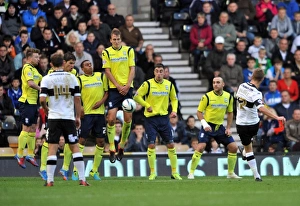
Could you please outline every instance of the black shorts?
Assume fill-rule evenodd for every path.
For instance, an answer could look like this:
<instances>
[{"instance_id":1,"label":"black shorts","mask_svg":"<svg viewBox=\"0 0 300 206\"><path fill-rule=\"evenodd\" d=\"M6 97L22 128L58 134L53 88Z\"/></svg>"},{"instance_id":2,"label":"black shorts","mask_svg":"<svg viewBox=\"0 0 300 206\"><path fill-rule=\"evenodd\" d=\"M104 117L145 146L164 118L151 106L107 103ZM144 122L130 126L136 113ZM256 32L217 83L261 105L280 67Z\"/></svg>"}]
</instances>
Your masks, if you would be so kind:
<instances>
[{"instance_id":1,"label":"black shorts","mask_svg":"<svg viewBox=\"0 0 300 206\"><path fill-rule=\"evenodd\" d=\"M227 145L233 142L234 142L234 140L232 136L227 136L225 133L226 130L224 126L222 125L216 125L211 123L207 123L211 126L212 130L212 132L206 132L202 126L201 129L199 133L198 140L199 143L206 143L206 144L210 142L211 138L214 138L218 144L223 144L226 148L227 146Z\"/></svg>"},{"instance_id":2,"label":"black shorts","mask_svg":"<svg viewBox=\"0 0 300 206\"><path fill-rule=\"evenodd\" d=\"M145 118L145 130L147 135L147 139L149 144L155 144L155 143L157 135L158 133L167 144L172 143L173 143L172 129L170 124L168 115L163 115L165 116L159 116L149 117Z\"/></svg>"},{"instance_id":3,"label":"black shorts","mask_svg":"<svg viewBox=\"0 0 300 206\"><path fill-rule=\"evenodd\" d=\"M132 99L133 92L133 88L130 88L127 94L124 97L121 93L120 95L119 91L116 88L110 89L108 91L109 96L108 97L108 110L115 108L117 108L121 109L122 107L122 102L126 99L130 98Z\"/></svg>"},{"instance_id":4,"label":"black shorts","mask_svg":"<svg viewBox=\"0 0 300 206\"><path fill-rule=\"evenodd\" d=\"M57 144L59 143L60 137L62 135L63 135L65 139L65 143L74 144L75 144L78 142L78 138L77 133L75 122L74 120L59 119L48 119L48 129L49 127L48 134L48 143Z\"/></svg>"},{"instance_id":5,"label":"black shorts","mask_svg":"<svg viewBox=\"0 0 300 206\"><path fill-rule=\"evenodd\" d=\"M34 124L37 124L38 114L38 105L34 104L30 104L21 102L19 102L20 107L19 108L20 115L22 124L28 126L28 127Z\"/></svg>"},{"instance_id":6,"label":"black shorts","mask_svg":"<svg viewBox=\"0 0 300 206\"><path fill-rule=\"evenodd\" d=\"M237 131L238 134L240 138L243 145L246 146L250 144L255 136L256 136L259 128L259 123L258 123L254 125L236 125Z\"/></svg>"},{"instance_id":7,"label":"black shorts","mask_svg":"<svg viewBox=\"0 0 300 206\"><path fill-rule=\"evenodd\" d=\"M105 116L102 114L92 114L88 115L85 115L81 123L81 128L80 137L85 138L87 138L90 132L91 132L91 135L97 138L105 138L106 133L106 129Z\"/></svg>"}]
</instances>

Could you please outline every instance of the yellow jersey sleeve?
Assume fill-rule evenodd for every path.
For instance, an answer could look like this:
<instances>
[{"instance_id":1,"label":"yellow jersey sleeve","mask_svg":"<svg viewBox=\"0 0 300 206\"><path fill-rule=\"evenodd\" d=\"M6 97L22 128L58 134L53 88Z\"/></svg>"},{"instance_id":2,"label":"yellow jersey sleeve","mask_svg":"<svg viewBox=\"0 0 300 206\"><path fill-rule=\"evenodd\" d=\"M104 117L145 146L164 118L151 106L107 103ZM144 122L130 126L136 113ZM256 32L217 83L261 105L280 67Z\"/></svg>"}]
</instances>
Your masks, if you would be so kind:
<instances>
[{"instance_id":1,"label":"yellow jersey sleeve","mask_svg":"<svg viewBox=\"0 0 300 206\"><path fill-rule=\"evenodd\" d=\"M128 62L129 67L135 66L135 56L134 49L130 49L129 51L129 55Z\"/></svg>"},{"instance_id":2,"label":"yellow jersey sleeve","mask_svg":"<svg viewBox=\"0 0 300 206\"><path fill-rule=\"evenodd\" d=\"M103 68L111 68L111 66L109 56L109 52L107 50L103 50L102 55Z\"/></svg>"},{"instance_id":3,"label":"yellow jersey sleeve","mask_svg":"<svg viewBox=\"0 0 300 206\"><path fill-rule=\"evenodd\" d=\"M229 94L229 104L227 108L227 112L233 112L233 103L234 99L232 95Z\"/></svg>"},{"instance_id":4,"label":"yellow jersey sleeve","mask_svg":"<svg viewBox=\"0 0 300 206\"><path fill-rule=\"evenodd\" d=\"M199 103L198 107L198 111L199 111L203 113L204 113L204 112L206 108L208 103L208 99L206 95L203 95Z\"/></svg>"},{"instance_id":5,"label":"yellow jersey sleeve","mask_svg":"<svg viewBox=\"0 0 300 206\"><path fill-rule=\"evenodd\" d=\"M173 85L171 85L170 97L172 108L172 112L176 112L177 114L178 105L178 101L176 93L175 86Z\"/></svg>"}]
</instances>

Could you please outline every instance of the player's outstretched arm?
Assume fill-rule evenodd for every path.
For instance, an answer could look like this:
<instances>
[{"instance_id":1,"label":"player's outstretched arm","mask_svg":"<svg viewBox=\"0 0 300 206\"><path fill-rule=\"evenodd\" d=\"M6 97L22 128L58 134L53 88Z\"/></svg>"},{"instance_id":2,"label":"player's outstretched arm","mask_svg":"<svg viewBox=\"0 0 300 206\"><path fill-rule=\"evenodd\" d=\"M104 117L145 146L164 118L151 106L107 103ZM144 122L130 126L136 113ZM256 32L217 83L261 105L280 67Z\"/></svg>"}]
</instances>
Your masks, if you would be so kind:
<instances>
[{"instance_id":1,"label":"player's outstretched arm","mask_svg":"<svg viewBox=\"0 0 300 206\"><path fill-rule=\"evenodd\" d=\"M265 107L263 106L258 109L258 110L269 117L270 117L279 121L283 121L284 124L286 121L285 117L281 116L280 117L276 115L271 112Z\"/></svg>"}]
</instances>

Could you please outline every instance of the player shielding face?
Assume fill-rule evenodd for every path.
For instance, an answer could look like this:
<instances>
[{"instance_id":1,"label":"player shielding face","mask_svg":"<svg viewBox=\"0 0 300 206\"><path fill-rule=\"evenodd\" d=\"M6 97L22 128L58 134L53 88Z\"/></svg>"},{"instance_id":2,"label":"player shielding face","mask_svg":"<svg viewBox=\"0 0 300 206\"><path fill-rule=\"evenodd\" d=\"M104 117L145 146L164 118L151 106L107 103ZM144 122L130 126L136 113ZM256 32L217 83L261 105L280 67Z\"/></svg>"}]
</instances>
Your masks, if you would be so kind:
<instances>
[{"instance_id":1,"label":"player shielding face","mask_svg":"<svg viewBox=\"0 0 300 206\"><path fill-rule=\"evenodd\" d=\"M124 114L124 123L122 129L122 133L121 140L119 144L118 153L116 158L115 153L115 147L114 143L115 131L115 127L116 115L118 110L121 106L123 101L128 98L132 98L133 86L133 80L135 72L134 50L129 47L121 45L121 32L117 29L113 29L111 35L111 40L112 46L104 50L102 54L103 64L103 68L105 68L105 73L109 81L109 91L108 89L109 96L108 98L107 133L110 146L110 160L113 164L117 160L121 160L124 154L124 147L128 137L130 133L132 118L132 113L123 112Z\"/></svg>"},{"instance_id":2,"label":"player shielding face","mask_svg":"<svg viewBox=\"0 0 300 206\"><path fill-rule=\"evenodd\" d=\"M202 98L199 104L197 112L198 119L200 120L202 125L201 129L199 133L198 141L198 145L192 157L192 162L189 174L187 179L194 179L194 172L198 166L199 162L207 143L213 138L217 141L218 144L222 143L228 150L228 173L227 178L236 179L241 178L235 174L234 170L237 158L237 146L231 134L231 126L233 118L233 97L227 92L222 90L225 85L223 79L220 77L215 77L213 80L213 91L206 93ZM224 117L227 112L227 124L226 129L223 125Z\"/></svg>"},{"instance_id":3,"label":"player shielding face","mask_svg":"<svg viewBox=\"0 0 300 206\"><path fill-rule=\"evenodd\" d=\"M259 120L258 111L272 118L285 123L285 117L279 117L268 110L264 105L262 98L262 93L258 89L260 85L264 79L264 71L261 69L256 69L253 73L251 81L246 83L241 84L238 89L236 96L237 100L237 107L236 128L242 143L244 147L245 158L254 175L254 179L257 181L262 181L259 172L258 174L257 166L253 151L252 144L252 140L255 135L256 137L259 127Z\"/></svg>"},{"instance_id":4,"label":"player shielding face","mask_svg":"<svg viewBox=\"0 0 300 206\"><path fill-rule=\"evenodd\" d=\"M178 173L177 168L177 156L172 135L169 117L174 119L177 115L178 102L174 85L169 81L163 78L164 74L164 67L161 63L155 66L154 73L155 77L144 82L140 88L137 91L136 95L134 96L134 100L146 108L144 114L146 118L145 121L145 125L146 133L148 137L148 149L147 151L149 167L150 167L150 173L149 180L154 180L156 177L156 171L155 164L156 159L155 142L156 138L158 134L162 137L167 144L168 152L168 156L170 160L171 164L172 174L170 178L180 180L182 179ZM168 106L171 99L172 111L168 116Z\"/></svg>"},{"instance_id":5,"label":"player shielding face","mask_svg":"<svg viewBox=\"0 0 300 206\"><path fill-rule=\"evenodd\" d=\"M72 74L63 70L63 55L55 54L50 58L53 65L54 72L44 77L41 82L40 102L48 118L48 142L49 148L47 160L47 180L44 186L53 186L54 178L54 172L56 167L57 159L56 153L61 134L63 134L66 143L69 143L69 146L73 154L73 160L74 164L78 169L80 185L86 186L90 185L85 181L84 170L84 166L83 157L79 150L77 132L81 125L80 115L81 105L79 86L76 77ZM75 107L76 113L74 113L74 105ZM46 100L48 96L48 105Z\"/></svg>"},{"instance_id":6,"label":"player shielding face","mask_svg":"<svg viewBox=\"0 0 300 206\"><path fill-rule=\"evenodd\" d=\"M22 95L19 99L20 105L20 114L22 125L22 130L19 136L18 141L18 149L15 159L17 159L19 166L26 169L25 160L29 162L34 166L39 167L34 157L35 141L36 129L36 125L38 117L38 107L37 103L38 95L38 91L41 89L38 85L42 78L37 69L36 68L39 62L39 55L40 51L37 49L29 48L26 53L26 62L22 69L22 74L21 78L22 82ZM26 143L28 147L28 154L24 159L23 154L23 150L25 149Z\"/></svg>"}]
</instances>

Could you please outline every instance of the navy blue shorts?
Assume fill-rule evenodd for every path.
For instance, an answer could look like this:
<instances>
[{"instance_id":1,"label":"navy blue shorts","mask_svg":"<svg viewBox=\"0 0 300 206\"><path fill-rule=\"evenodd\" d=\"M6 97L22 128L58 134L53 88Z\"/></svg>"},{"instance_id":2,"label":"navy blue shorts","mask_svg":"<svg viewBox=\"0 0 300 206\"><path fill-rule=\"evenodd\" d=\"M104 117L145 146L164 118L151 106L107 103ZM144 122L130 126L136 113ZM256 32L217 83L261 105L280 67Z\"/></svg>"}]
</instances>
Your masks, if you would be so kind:
<instances>
[{"instance_id":1,"label":"navy blue shorts","mask_svg":"<svg viewBox=\"0 0 300 206\"><path fill-rule=\"evenodd\" d=\"M105 138L106 130L105 116L102 114L91 114L87 115L84 115L84 117L81 122L81 130L80 137L85 138L87 138L90 133L91 133L91 135L97 138Z\"/></svg>"},{"instance_id":2,"label":"navy blue shorts","mask_svg":"<svg viewBox=\"0 0 300 206\"><path fill-rule=\"evenodd\" d=\"M206 132L202 126L198 137L199 144L200 143L208 143L212 137L213 138L214 138L218 144L222 144L221 143L226 147L229 144L233 142L234 142L234 140L232 136L227 136L225 133L226 128L222 125L216 125L209 123L208 123L211 127L212 128L212 132Z\"/></svg>"},{"instance_id":3,"label":"navy blue shorts","mask_svg":"<svg viewBox=\"0 0 300 206\"><path fill-rule=\"evenodd\" d=\"M74 144L75 144L78 142L78 138L77 133L75 122L74 120L58 119L48 119L48 129L49 127L48 134L48 143L57 144L59 143L60 137L62 135L63 135L65 139L65 143Z\"/></svg>"},{"instance_id":4,"label":"navy blue shorts","mask_svg":"<svg viewBox=\"0 0 300 206\"><path fill-rule=\"evenodd\" d=\"M28 127L34 124L37 124L38 114L38 106L35 104L29 104L21 102L19 102L20 107L19 108L20 115L22 124L28 126Z\"/></svg>"},{"instance_id":5,"label":"navy blue shorts","mask_svg":"<svg viewBox=\"0 0 300 206\"><path fill-rule=\"evenodd\" d=\"M158 133L164 141L168 144L169 143L173 143L173 139L171 130L172 130L169 120L168 114L164 116L159 116L149 117L145 118L145 130L148 137L148 139L147 139L149 144L155 144L155 143L157 135Z\"/></svg>"},{"instance_id":6,"label":"navy blue shorts","mask_svg":"<svg viewBox=\"0 0 300 206\"><path fill-rule=\"evenodd\" d=\"M122 107L122 103L125 99L132 98L133 94L133 88L130 88L127 94L124 97L121 93L120 95L119 91L115 88L111 89L109 89L108 92L109 96L108 97L108 110L110 109L117 108L121 109Z\"/></svg>"}]
</instances>

